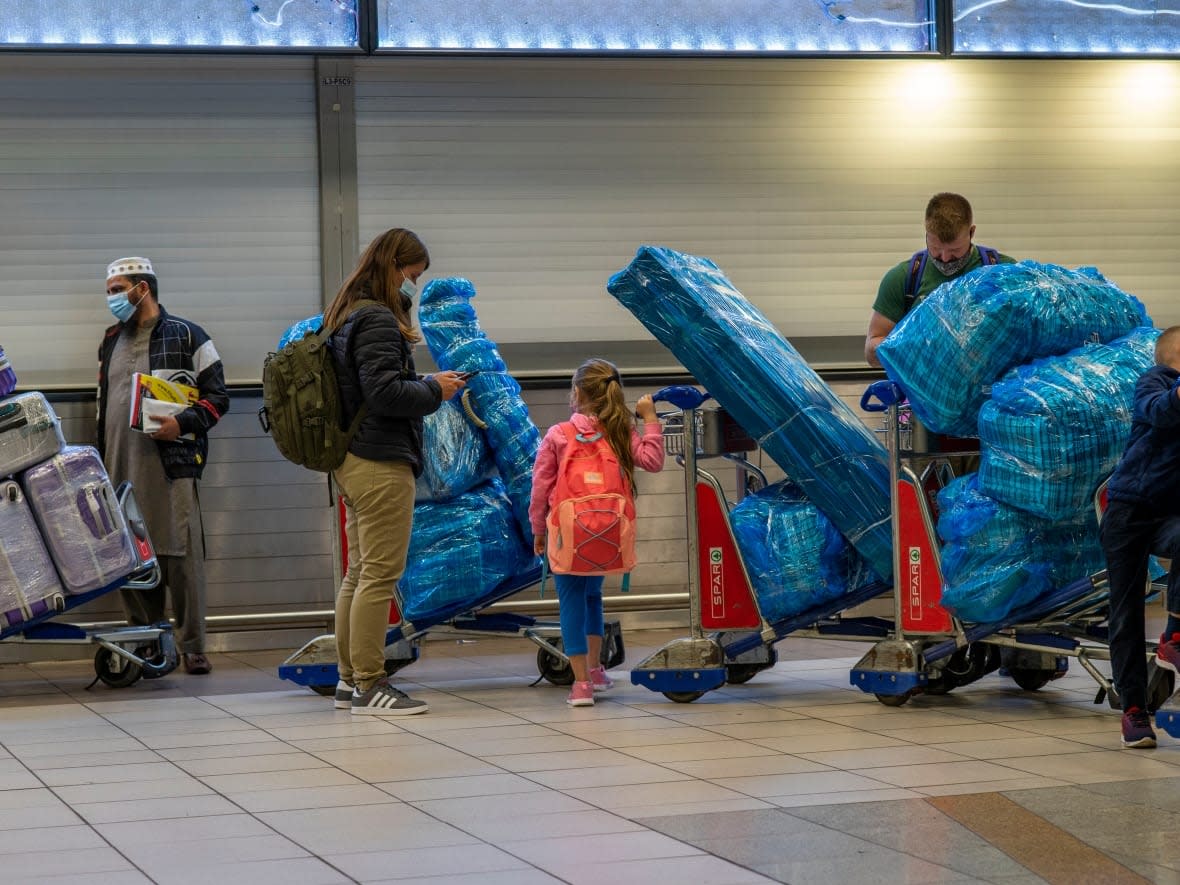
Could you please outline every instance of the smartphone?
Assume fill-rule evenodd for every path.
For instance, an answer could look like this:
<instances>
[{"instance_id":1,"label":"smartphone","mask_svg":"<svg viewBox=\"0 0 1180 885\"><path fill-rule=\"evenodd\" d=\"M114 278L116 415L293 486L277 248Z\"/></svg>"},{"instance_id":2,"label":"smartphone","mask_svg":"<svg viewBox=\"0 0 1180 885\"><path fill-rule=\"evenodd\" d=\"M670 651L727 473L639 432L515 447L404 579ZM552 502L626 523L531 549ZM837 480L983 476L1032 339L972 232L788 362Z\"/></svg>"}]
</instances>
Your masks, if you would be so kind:
<instances>
[{"instance_id":1,"label":"smartphone","mask_svg":"<svg viewBox=\"0 0 1180 885\"><path fill-rule=\"evenodd\" d=\"M479 374L481 370L477 369L471 371L458 373L461 380L466 381L475 376Z\"/></svg>"}]
</instances>

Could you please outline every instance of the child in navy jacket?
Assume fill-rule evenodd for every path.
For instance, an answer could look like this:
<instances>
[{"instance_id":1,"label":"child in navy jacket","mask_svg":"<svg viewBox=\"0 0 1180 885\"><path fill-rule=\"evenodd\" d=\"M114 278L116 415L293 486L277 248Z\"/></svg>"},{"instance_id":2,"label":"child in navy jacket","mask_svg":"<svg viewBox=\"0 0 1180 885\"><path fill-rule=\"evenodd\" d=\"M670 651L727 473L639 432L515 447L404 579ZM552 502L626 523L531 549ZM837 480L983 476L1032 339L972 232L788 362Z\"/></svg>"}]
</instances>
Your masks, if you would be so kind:
<instances>
[{"instance_id":1,"label":"child in navy jacket","mask_svg":"<svg viewBox=\"0 0 1180 885\"><path fill-rule=\"evenodd\" d=\"M1145 626L1144 601L1149 556L1153 554L1173 560L1167 582L1167 621L1156 655L1157 666L1176 672L1180 669L1180 326L1172 326L1162 333L1155 347L1156 364L1139 379L1135 388L1133 424L1128 445L1108 484L1108 506L1101 524L1101 540L1107 563L1110 592L1110 646L1114 683L1123 703L1122 742L1124 747L1149 748L1157 746L1147 707L1147 671L1144 643Z\"/></svg>"}]
</instances>

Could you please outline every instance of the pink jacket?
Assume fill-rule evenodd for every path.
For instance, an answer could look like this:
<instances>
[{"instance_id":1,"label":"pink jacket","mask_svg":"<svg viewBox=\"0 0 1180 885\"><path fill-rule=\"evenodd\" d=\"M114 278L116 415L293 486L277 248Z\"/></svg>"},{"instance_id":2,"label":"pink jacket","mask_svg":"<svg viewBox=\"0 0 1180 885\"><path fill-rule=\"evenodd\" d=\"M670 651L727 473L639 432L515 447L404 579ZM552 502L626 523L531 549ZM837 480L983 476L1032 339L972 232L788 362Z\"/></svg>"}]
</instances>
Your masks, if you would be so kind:
<instances>
[{"instance_id":1,"label":"pink jacket","mask_svg":"<svg viewBox=\"0 0 1180 885\"><path fill-rule=\"evenodd\" d=\"M534 465L532 492L529 511L530 522L535 536L540 537L546 534L546 517L552 504L551 497L556 485L558 467L568 441L559 424L549 428L540 445ZM635 466L652 473L662 470L665 458L661 424L656 421L645 424L643 436L633 431L631 445ZM596 418L576 412L570 419L578 431L585 434L597 431L598 423Z\"/></svg>"}]
</instances>

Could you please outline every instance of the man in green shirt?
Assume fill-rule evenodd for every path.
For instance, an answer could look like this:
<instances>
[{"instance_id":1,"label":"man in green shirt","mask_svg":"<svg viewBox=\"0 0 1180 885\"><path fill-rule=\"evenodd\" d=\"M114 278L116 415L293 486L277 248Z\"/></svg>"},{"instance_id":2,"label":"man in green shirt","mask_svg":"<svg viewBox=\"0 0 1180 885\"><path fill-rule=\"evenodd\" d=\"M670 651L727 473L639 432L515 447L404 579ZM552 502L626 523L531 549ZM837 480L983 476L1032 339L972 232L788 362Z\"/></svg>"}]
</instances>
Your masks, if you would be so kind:
<instances>
[{"instance_id":1,"label":"man in green shirt","mask_svg":"<svg viewBox=\"0 0 1180 885\"><path fill-rule=\"evenodd\" d=\"M971 206L964 196L944 191L933 196L928 203L925 212L926 248L890 269L882 279L874 305L865 344L865 357L870 366L881 367L876 355L877 346L912 307L942 284L970 272L983 264L1014 263L1014 259L983 246L975 246L972 241L975 231Z\"/></svg>"}]
</instances>

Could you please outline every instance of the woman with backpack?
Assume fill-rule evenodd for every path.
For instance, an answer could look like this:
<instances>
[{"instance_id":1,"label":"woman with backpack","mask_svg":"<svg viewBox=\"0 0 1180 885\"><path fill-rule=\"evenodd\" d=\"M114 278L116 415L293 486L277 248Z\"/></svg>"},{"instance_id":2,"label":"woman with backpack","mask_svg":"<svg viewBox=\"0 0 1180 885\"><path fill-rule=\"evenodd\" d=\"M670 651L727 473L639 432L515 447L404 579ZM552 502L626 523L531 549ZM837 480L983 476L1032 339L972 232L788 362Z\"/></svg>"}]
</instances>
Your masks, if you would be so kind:
<instances>
[{"instance_id":1,"label":"woman with backpack","mask_svg":"<svg viewBox=\"0 0 1180 885\"><path fill-rule=\"evenodd\" d=\"M361 415L342 465L331 471L346 505L345 530L349 562L336 598L335 621L339 677L334 704L357 715L404 715L425 712L428 706L393 687L385 673L384 648L393 591L405 568L412 526L416 477L423 471L422 420L465 385L457 372L442 372L420 379L413 364L412 347L421 337L410 321L410 310L419 278L429 266L429 255L422 241L411 231L395 227L372 241L324 314L324 324L336 370L344 427Z\"/></svg>"},{"instance_id":2,"label":"woman with backpack","mask_svg":"<svg viewBox=\"0 0 1180 885\"><path fill-rule=\"evenodd\" d=\"M570 661L575 681L566 702L573 706L593 706L595 692L608 690L613 684L601 663L603 628L603 575L630 571L634 564L634 467L653 472L661 470L665 459L662 431L651 396L640 397L634 412L645 424L642 435L636 431L617 368L605 359L590 359L575 371L570 394L571 418L548 429L535 459L530 514L535 553L548 556L558 595L563 648Z\"/></svg>"}]
</instances>

